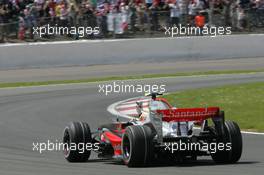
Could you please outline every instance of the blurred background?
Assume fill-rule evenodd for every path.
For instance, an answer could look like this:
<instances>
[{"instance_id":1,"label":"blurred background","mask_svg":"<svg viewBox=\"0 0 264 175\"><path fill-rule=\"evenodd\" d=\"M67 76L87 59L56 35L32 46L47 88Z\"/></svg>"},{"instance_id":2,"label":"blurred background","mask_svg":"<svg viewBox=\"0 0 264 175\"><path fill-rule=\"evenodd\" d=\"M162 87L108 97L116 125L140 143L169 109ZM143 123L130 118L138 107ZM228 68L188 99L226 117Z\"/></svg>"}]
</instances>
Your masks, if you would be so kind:
<instances>
[{"instance_id":1,"label":"blurred background","mask_svg":"<svg viewBox=\"0 0 264 175\"><path fill-rule=\"evenodd\" d=\"M161 37L164 37L165 27L174 26L197 26L197 17L200 13L204 18L204 25L211 27L232 27L232 33L263 33L264 25L264 0L0 0L0 42L15 42L65 40L111 38ZM89 34L81 38L77 35L64 34L60 35L49 35L40 37L34 34L33 27L38 27L47 25L48 24L52 26L75 27L100 27L100 35Z\"/></svg>"}]
</instances>

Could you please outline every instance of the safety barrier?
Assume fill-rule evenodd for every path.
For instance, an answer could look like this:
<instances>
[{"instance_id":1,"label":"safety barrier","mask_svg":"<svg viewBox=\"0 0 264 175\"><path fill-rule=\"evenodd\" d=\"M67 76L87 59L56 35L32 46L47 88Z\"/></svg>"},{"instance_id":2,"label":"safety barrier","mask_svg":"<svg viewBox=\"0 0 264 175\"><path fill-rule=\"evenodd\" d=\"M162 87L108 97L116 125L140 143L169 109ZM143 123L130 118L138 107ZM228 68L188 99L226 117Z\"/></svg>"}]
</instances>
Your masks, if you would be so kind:
<instances>
[{"instance_id":1,"label":"safety barrier","mask_svg":"<svg viewBox=\"0 0 264 175\"><path fill-rule=\"evenodd\" d=\"M148 36L153 36L153 34L160 34L158 35L164 34L163 26L167 26L170 25L170 11L150 10L140 13L133 14L129 13L110 13L106 16L85 15L73 17L69 17L65 20L61 20L58 18L43 18L19 21L14 22L10 23L0 23L0 41L4 42L3 41L11 39L18 39L22 40L27 39L41 40L42 39L33 34L33 27L37 27L44 26L48 24L52 26L56 25L61 26L76 27L81 26L86 27L88 26L93 27L98 26L100 29L100 35L95 36L93 35L87 35L82 39L87 39L96 37L99 38L105 38L123 36L135 37ZM264 28L264 10L246 9L244 23L242 23L244 26L243 30L238 30L244 32L246 31L251 32L259 31L262 32ZM216 26L222 26L226 25L225 22L224 15L220 13L221 14L212 14L205 10L206 22L207 22ZM61 39L62 36L65 40L70 39L79 39L79 37L74 35L69 35L63 36L52 35L54 36L44 36L45 40L54 40ZM230 21L236 20L233 23L232 29L237 29L241 21L232 18ZM187 25L189 22L189 17L180 18L180 23Z\"/></svg>"}]
</instances>

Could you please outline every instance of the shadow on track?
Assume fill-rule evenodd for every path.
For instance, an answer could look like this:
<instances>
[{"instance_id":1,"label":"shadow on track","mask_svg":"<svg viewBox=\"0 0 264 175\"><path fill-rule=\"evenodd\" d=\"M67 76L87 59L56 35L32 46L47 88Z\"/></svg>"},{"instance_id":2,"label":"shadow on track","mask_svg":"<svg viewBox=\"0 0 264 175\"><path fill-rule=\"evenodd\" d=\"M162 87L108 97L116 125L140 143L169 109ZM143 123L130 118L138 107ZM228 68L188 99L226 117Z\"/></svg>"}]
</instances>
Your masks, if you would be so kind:
<instances>
[{"instance_id":1,"label":"shadow on track","mask_svg":"<svg viewBox=\"0 0 264 175\"><path fill-rule=\"evenodd\" d=\"M175 162L171 163L165 162L160 162L154 163L146 167L135 167L138 168L150 168L167 167L190 167L207 166L213 166L230 165L240 165L257 164L261 162L255 161L244 161L238 162L234 164L224 164L216 163L212 160L208 160L210 159L206 160L199 160L195 161L181 162ZM110 160L106 161L102 161L106 164L117 165L122 166L120 165L124 165L123 162L114 161Z\"/></svg>"}]
</instances>

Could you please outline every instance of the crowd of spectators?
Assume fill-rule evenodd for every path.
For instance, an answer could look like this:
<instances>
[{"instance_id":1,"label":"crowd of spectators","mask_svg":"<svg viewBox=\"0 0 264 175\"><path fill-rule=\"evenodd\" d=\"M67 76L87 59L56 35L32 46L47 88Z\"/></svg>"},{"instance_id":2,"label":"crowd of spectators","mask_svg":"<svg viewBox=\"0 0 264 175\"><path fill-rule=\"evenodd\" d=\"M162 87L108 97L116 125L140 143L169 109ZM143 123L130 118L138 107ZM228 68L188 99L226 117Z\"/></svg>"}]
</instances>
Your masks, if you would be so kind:
<instances>
[{"instance_id":1,"label":"crowd of spectators","mask_svg":"<svg viewBox=\"0 0 264 175\"><path fill-rule=\"evenodd\" d=\"M104 36L106 34L118 25L122 27L122 32L129 30L130 31L143 31L147 29L155 31L159 31L162 27L160 23L160 18L164 19L166 25L195 25L195 16L197 16L198 12L202 12L206 18L206 23L210 23L210 25L218 25L231 26L234 28L243 29L246 25L249 11L252 15L252 19L255 25L263 24L264 20L263 16L264 10L264 0L0 0L0 25L12 23L18 23L20 30L25 29L30 29L34 26L40 25L43 23L57 24L61 26L74 26L78 25L95 26L99 26ZM120 16L113 16L117 14ZM115 21L117 19L120 21Z\"/></svg>"}]
</instances>

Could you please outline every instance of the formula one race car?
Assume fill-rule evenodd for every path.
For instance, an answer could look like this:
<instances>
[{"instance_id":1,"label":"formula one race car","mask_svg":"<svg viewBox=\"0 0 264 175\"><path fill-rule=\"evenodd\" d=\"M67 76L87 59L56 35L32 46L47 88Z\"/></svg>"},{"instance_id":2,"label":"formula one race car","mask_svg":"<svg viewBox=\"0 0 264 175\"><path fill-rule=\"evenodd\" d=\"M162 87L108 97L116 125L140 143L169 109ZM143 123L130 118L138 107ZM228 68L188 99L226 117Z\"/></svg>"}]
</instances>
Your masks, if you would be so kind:
<instances>
[{"instance_id":1,"label":"formula one race car","mask_svg":"<svg viewBox=\"0 0 264 175\"><path fill-rule=\"evenodd\" d=\"M134 119L124 122L117 121L112 123L100 126L95 132L91 132L88 124L83 122L72 122L65 128L63 137L64 153L65 158L70 162L83 162L88 160L92 150L101 158L110 158L123 161L129 167L147 166L151 165L155 162L162 160L168 160L171 162L190 160L195 161L198 156L210 155L216 163L235 163L240 159L242 152L242 138L239 126L234 121L225 121L224 112L220 111L219 107L191 108L176 108L171 106L166 99L155 97L163 94L153 93L149 95L147 103L148 111L143 111L142 102L135 102L139 116L134 116ZM209 119L213 120L210 125Z\"/></svg>"}]
</instances>

